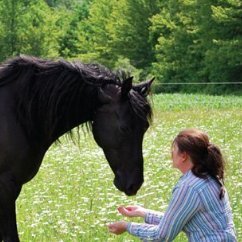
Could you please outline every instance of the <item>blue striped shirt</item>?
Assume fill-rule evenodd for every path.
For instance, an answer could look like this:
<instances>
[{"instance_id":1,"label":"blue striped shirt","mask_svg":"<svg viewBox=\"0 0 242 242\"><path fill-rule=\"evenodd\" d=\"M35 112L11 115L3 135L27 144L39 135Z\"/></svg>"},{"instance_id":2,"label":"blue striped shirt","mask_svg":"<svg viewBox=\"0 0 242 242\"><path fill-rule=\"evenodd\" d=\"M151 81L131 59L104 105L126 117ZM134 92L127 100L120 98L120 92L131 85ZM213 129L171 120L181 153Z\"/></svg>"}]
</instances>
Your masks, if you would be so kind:
<instances>
[{"instance_id":1,"label":"blue striped shirt","mask_svg":"<svg viewBox=\"0 0 242 242\"><path fill-rule=\"evenodd\" d=\"M172 194L172 198L166 211L163 215L152 212L148 212L146 215L144 224L134 223L129 223L127 230L130 234L137 236L145 241L172 241L181 230L185 232L190 242L223 242L232 242L237 241L236 238L231 208L230 206L227 192L225 192L225 196L220 200L219 195L220 191L220 187L215 180L210 177L206 179L198 178L191 171L187 171L180 179L174 188Z\"/></svg>"}]
</instances>

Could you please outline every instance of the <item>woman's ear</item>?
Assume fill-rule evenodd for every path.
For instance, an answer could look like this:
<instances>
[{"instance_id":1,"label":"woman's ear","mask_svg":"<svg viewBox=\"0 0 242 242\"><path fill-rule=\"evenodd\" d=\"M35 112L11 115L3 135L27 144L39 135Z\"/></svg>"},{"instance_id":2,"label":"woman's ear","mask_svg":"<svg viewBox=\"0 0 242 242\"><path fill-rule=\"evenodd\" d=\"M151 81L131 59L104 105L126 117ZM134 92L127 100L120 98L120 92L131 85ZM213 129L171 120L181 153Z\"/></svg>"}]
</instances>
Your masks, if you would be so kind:
<instances>
[{"instance_id":1,"label":"woman's ear","mask_svg":"<svg viewBox=\"0 0 242 242\"><path fill-rule=\"evenodd\" d=\"M186 153L188 152L181 152L180 155L181 158L183 163L184 163L190 160L190 158L188 154Z\"/></svg>"}]
</instances>

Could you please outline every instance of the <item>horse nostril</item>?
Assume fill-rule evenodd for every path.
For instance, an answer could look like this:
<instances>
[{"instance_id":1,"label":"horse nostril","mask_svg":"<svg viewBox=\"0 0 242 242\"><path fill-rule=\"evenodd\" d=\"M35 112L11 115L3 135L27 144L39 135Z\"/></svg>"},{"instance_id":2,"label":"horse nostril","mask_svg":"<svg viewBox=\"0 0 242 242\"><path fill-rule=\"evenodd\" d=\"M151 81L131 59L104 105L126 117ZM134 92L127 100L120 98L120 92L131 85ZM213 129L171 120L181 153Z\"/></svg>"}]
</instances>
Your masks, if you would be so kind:
<instances>
[{"instance_id":1,"label":"horse nostril","mask_svg":"<svg viewBox=\"0 0 242 242\"><path fill-rule=\"evenodd\" d=\"M126 192L125 190L126 195L132 196L130 195L136 195L138 189L137 185L133 184L128 185L126 188Z\"/></svg>"}]
</instances>

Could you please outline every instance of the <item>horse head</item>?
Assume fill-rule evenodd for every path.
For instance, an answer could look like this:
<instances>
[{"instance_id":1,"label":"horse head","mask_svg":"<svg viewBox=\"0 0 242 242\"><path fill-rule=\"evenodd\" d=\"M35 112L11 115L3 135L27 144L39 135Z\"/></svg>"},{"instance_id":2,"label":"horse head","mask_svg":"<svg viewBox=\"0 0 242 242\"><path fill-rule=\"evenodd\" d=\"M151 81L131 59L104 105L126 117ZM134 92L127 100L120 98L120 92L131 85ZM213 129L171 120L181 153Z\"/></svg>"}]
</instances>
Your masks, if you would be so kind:
<instances>
[{"instance_id":1,"label":"horse head","mask_svg":"<svg viewBox=\"0 0 242 242\"><path fill-rule=\"evenodd\" d=\"M125 79L121 85L108 84L104 87L99 89L98 98L101 104L94 114L92 125L92 129L94 137L98 145L102 148L110 166L115 176L114 181L114 185L121 191L128 195L135 195L143 183L143 166L142 143L144 135L149 126L149 121L152 115L151 108L147 100L147 96L153 79L149 81L143 82L137 85L132 85L132 77Z\"/></svg>"}]
</instances>

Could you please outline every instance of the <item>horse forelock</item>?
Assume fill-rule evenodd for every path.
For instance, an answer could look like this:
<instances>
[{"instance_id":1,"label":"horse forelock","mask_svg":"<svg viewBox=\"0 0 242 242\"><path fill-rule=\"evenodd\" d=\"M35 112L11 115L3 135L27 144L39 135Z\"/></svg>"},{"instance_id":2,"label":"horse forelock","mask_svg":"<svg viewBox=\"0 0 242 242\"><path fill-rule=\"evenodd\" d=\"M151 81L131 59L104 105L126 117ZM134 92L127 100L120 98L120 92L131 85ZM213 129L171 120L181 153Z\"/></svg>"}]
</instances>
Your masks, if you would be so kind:
<instances>
[{"instance_id":1,"label":"horse forelock","mask_svg":"<svg viewBox=\"0 0 242 242\"><path fill-rule=\"evenodd\" d=\"M152 115L153 117L152 108L149 102L146 97L144 97L141 95L136 91L132 89L131 90L128 95L129 97L129 101L132 108L136 115L143 120L148 122L149 124L152 120Z\"/></svg>"}]
</instances>

